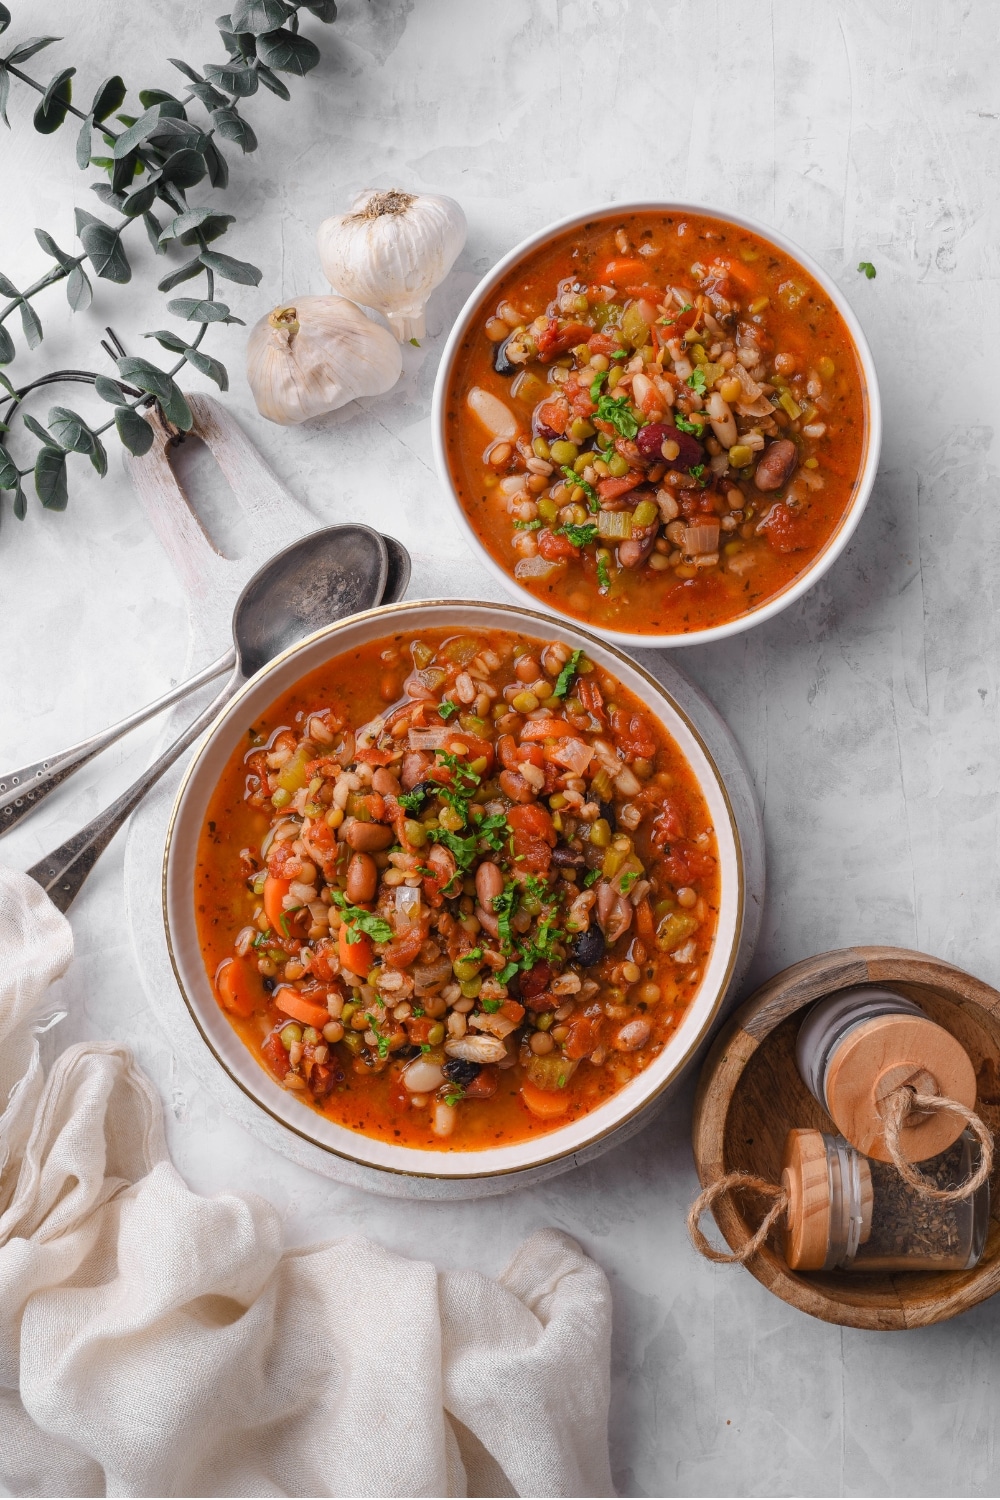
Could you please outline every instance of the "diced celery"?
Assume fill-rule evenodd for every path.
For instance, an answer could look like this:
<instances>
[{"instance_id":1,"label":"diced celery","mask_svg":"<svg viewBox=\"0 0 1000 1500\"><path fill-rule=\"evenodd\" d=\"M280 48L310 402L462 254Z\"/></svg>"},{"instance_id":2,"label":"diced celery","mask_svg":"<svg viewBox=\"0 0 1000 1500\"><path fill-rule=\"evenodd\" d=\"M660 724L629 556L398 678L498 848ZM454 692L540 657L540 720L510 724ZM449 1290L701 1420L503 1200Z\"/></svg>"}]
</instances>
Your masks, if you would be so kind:
<instances>
[{"instance_id":1,"label":"diced celery","mask_svg":"<svg viewBox=\"0 0 1000 1500\"><path fill-rule=\"evenodd\" d=\"M622 511L609 511L603 510L599 513L598 522L599 535L604 538L619 540L628 540L632 534L632 513L626 510Z\"/></svg>"}]
</instances>

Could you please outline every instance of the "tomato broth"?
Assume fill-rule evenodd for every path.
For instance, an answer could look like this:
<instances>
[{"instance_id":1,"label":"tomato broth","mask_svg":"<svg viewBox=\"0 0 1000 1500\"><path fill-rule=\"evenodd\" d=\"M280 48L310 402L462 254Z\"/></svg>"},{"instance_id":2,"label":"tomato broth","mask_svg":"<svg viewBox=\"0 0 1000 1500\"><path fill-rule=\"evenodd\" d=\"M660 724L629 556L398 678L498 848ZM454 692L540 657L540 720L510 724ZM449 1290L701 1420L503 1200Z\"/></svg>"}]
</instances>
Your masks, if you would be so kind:
<instances>
[{"instance_id":1,"label":"tomato broth","mask_svg":"<svg viewBox=\"0 0 1000 1500\"><path fill-rule=\"evenodd\" d=\"M749 230L709 216L644 211L601 219L566 231L525 257L484 300L456 354L446 398L446 449L453 484L472 526L493 559L542 603L589 623L636 634L684 634L744 617L789 588L825 549L847 513L861 477L866 443L866 392L861 365L847 325L827 294L794 258Z\"/></svg>"}]
</instances>

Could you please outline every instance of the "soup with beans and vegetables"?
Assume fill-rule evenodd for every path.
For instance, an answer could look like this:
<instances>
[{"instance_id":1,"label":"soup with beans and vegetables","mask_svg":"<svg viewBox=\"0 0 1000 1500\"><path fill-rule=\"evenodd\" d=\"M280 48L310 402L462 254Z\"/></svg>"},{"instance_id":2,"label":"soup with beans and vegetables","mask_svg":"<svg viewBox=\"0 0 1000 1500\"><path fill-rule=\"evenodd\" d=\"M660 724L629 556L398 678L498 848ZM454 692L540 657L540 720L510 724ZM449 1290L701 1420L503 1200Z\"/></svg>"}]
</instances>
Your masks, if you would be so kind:
<instances>
[{"instance_id":1,"label":"soup with beans and vegetables","mask_svg":"<svg viewBox=\"0 0 1000 1500\"><path fill-rule=\"evenodd\" d=\"M717 848L708 810L691 768L660 723L617 680L565 645L491 630L464 635L438 628L395 635L346 654L306 678L248 728L247 748L232 759L212 799L197 851L196 908L200 941L219 1004L263 1067L304 1103L351 1130L414 1147L466 1150L513 1142L577 1119L623 1087L660 1053L698 988L712 945L720 902Z\"/></svg>"},{"instance_id":2,"label":"soup with beans and vegetables","mask_svg":"<svg viewBox=\"0 0 1000 1500\"><path fill-rule=\"evenodd\" d=\"M572 616L632 633L679 634L709 628L748 614L789 587L825 548L848 510L862 471L866 437L865 391L860 363L845 323L825 292L794 259L748 230L708 217L639 213L584 225L529 254L482 306L456 356L446 404L449 468L463 507L491 556L539 599Z\"/></svg>"}]
</instances>

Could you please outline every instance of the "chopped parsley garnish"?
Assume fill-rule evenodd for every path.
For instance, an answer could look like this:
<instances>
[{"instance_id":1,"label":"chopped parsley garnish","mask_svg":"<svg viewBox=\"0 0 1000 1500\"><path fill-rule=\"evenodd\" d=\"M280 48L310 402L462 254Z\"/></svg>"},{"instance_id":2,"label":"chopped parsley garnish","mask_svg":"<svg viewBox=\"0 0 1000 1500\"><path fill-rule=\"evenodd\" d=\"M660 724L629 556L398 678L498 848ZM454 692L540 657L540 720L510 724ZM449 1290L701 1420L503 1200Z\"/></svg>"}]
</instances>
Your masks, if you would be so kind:
<instances>
[{"instance_id":1,"label":"chopped parsley garnish","mask_svg":"<svg viewBox=\"0 0 1000 1500\"><path fill-rule=\"evenodd\" d=\"M483 955L483 951L481 947L477 947L470 950L461 956L464 959L473 961L482 959Z\"/></svg>"},{"instance_id":2,"label":"chopped parsley garnish","mask_svg":"<svg viewBox=\"0 0 1000 1500\"><path fill-rule=\"evenodd\" d=\"M597 868L588 871L583 881L583 887L588 888L594 884L601 878L601 869Z\"/></svg>"},{"instance_id":3,"label":"chopped parsley garnish","mask_svg":"<svg viewBox=\"0 0 1000 1500\"><path fill-rule=\"evenodd\" d=\"M432 841L442 844L452 853L459 871L463 872L470 867L475 857L478 838L475 833L464 837L453 831L441 828L427 828L427 837Z\"/></svg>"},{"instance_id":4,"label":"chopped parsley garnish","mask_svg":"<svg viewBox=\"0 0 1000 1500\"><path fill-rule=\"evenodd\" d=\"M597 559L597 574L599 587L602 592L607 592L611 586L611 581L608 569L607 559L603 555L599 555Z\"/></svg>"},{"instance_id":5,"label":"chopped parsley garnish","mask_svg":"<svg viewBox=\"0 0 1000 1500\"><path fill-rule=\"evenodd\" d=\"M438 706L438 710L440 717L447 721L453 715L458 712L458 705L450 700L443 700Z\"/></svg>"},{"instance_id":6,"label":"chopped parsley garnish","mask_svg":"<svg viewBox=\"0 0 1000 1500\"><path fill-rule=\"evenodd\" d=\"M692 310L692 304L686 303L680 309L681 313L685 313Z\"/></svg>"},{"instance_id":7,"label":"chopped parsley garnish","mask_svg":"<svg viewBox=\"0 0 1000 1500\"><path fill-rule=\"evenodd\" d=\"M581 649L576 649L560 672L557 679L551 696L556 699L560 699L566 696L572 681L577 672L583 653Z\"/></svg>"},{"instance_id":8,"label":"chopped parsley garnish","mask_svg":"<svg viewBox=\"0 0 1000 1500\"><path fill-rule=\"evenodd\" d=\"M505 846L509 832L505 814L492 814L484 816L475 807L472 811L472 823L478 837L485 840L489 848L495 852L500 852Z\"/></svg>"},{"instance_id":9,"label":"chopped parsley garnish","mask_svg":"<svg viewBox=\"0 0 1000 1500\"><path fill-rule=\"evenodd\" d=\"M498 999L486 999L481 1001L482 1009L486 1012L490 1014L496 1013L500 1009L503 1002Z\"/></svg>"},{"instance_id":10,"label":"chopped parsley garnish","mask_svg":"<svg viewBox=\"0 0 1000 1500\"><path fill-rule=\"evenodd\" d=\"M520 887L514 882L508 882L503 891L492 898L493 913L497 919L499 934L503 951L508 952L512 946L511 920L517 908L520 896Z\"/></svg>"},{"instance_id":11,"label":"chopped parsley garnish","mask_svg":"<svg viewBox=\"0 0 1000 1500\"><path fill-rule=\"evenodd\" d=\"M528 531L532 531L540 529L544 523L539 517L529 521L523 521L519 520L514 522L514 529Z\"/></svg>"},{"instance_id":12,"label":"chopped parsley garnish","mask_svg":"<svg viewBox=\"0 0 1000 1500\"><path fill-rule=\"evenodd\" d=\"M418 1004L414 1004L412 1010L412 1014L414 1018L421 1018L425 1013L422 1007Z\"/></svg>"},{"instance_id":13,"label":"chopped parsley garnish","mask_svg":"<svg viewBox=\"0 0 1000 1500\"><path fill-rule=\"evenodd\" d=\"M699 365L686 380L686 385L700 395L704 395L706 388L706 379L704 371Z\"/></svg>"},{"instance_id":14,"label":"chopped parsley garnish","mask_svg":"<svg viewBox=\"0 0 1000 1500\"><path fill-rule=\"evenodd\" d=\"M440 764L438 768L445 767L452 771L453 779L452 786L455 793L468 797L475 788L479 786L481 778L467 766L462 764L457 755L438 749L435 753ZM438 780L432 773L432 779Z\"/></svg>"},{"instance_id":15,"label":"chopped parsley garnish","mask_svg":"<svg viewBox=\"0 0 1000 1500\"><path fill-rule=\"evenodd\" d=\"M618 360L622 360L628 358L628 351L620 348L612 353L611 358Z\"/></svg>"},{"instance_id":16,"label":"chopped parsley garnish","mask_svg":"<svg viewBox=\"0 0 1000 1500\"><path fill-rule=\"evenodd\" d=\"M877 274L875 266L869 261L863 261L858 264L858 271L864 274L866 278L870 280L875 278Z\"/></svg>"},{"instance_id":17,"label":"chopped parsley garnish","mask_svg":"<svg viewBox=\"0 0 1000 1500\"><path fill-rule=\"evenodd\" d=\"M561 471L567 483L582 489L587 500L589 509L595 514L599 509L599 498L593 487L579 475L568 465L561 466Z\"/></svg>"},{"instance_id":18,"label":"chopped parsley garnish","mask_svg":"<svg viewBox=\"0 0 1000 1500\"><path fill-rule=\"evenodd\" d=\"M596 403L599 399L601 394L601 387L608 377L608 371L599 371L591 385L590 390L590 399Z\"/></svg>"},{"instance_id":19,"label":"chopped parsley garnish","mask_svg":"<svg viewBox=\"0 0 1000 1500\"><path fill-rule=\"evenodd\" d=\"M633 871L629 871L624 874L620 881L620 890L622 895L628 895L639 878L638 873Z\"/></svg>"},{"instance_id":20,"label":"chopped parsley garnish","mask_svg":"<svg viewBox=\"0 0 1000 1500\"><path fill-rule=\"evenodd\" d=\"M371 1013L366 1012L365 1015L371 1030L375 1036L379 1056L384 1059L388 1056L390 1044L389 1038L380 1032L375 1019Z\"/></svg>"},{"instance_id":21,"label":"chopped parsley garnish","mask_svg":"<svg viewBox=\"0 0 1000 1500\"><path fill-rule=\"evenodd\" d=\"M255 948L266 946L271 935L271 929L270 928L258 933L253 940L252 945Z\"/></svg>"},{"instance_id":22,"label":"chopped parsley garnish","mask_svg":"<svg viewBox=\"0 0 1000 1500\"><path fill-rule=\"evenodd\" d=\"M503 985L509 984L509 982L519 970L519 966L517 962L509 962L496 976L497 982Z\"/></svg>"},{"instance_id":23,"label":"chopped parsley garnish","mask_svg":"<svg viewBox=\"0 0 1000 1500\"><path fill-rule=\"evenodd\" d=\"M588 524L580 525L572 523L567 523L556 529L557 534L563 534L575 547L586 547L596 540L599 531L595 524Z\"/></svg>"},{"instance_id":24,"label":"chopped parsley garnish","mask_svg":"<svg viewBox=\"0 0 1000 1500\"><path fill-rule=\"evenodd\" d=\"M695 435L700 437L703 429L701 425L690 422L679 414L675 416L675 425L678 430Z\"/></svg>"},{"instance_id":25,"label":"chopped parsley garnish","mask_svg":"<svg viewBox=\"0 0 1000 1500\"><path fill-rule=\"evenodd\" d=\"M288 918L302 908L298 906L282 913L279 922L285 938L290 938L291 936L288 925Z\"/></svg>"},{"instance_id":26,"label":"chopped parsley garnish","mask_svg":"<svg viewBox=\"0 0 1000 1500\"><path fill-rule=\"evenodd\" d=\"M453 1107L465 1097L465 1089L460 1085L456 1084L452 1084L444 1098L444 1103L450 1107Z\"/></svg>"},{"instance_id":27,"label":"chopped parsley garnish","mask_svg":"<svg viewBox=\"0 0 1000 1500\"><path fill-rule=\"evenodd\" d=\"M609 394L602 394L598 403L596 417L613 427L618 434L626 439L634 439L639 429L640 424L633 412L627 396L614 397Z\"/></svg>"},{"instance_id":28,"label":"chopped parsley garnish","mask_svg":"<svg viewBox=\"0 0 1000 1500\"><path fill-rule=\"evenodd\" d=\"M397 798L400 805L409 813L416 814L421 811L427 798L428 794L424 789L418 787L411 791L399 794Z\"/></svg>"},{"instance_id":29,"label":"chopped parsley garnish","mask_svg":"<svg viewBox=\"0 0 1000 1500\"><path fill-rule=\"evenodd\" d=\"M333 892L333 901L342 912L346 931L347 941L352 944L358 942L363 933L377 942L390 942L393 934L390 924L382 917L351 904L341 891Z\"/></svg>"}]
</instances>

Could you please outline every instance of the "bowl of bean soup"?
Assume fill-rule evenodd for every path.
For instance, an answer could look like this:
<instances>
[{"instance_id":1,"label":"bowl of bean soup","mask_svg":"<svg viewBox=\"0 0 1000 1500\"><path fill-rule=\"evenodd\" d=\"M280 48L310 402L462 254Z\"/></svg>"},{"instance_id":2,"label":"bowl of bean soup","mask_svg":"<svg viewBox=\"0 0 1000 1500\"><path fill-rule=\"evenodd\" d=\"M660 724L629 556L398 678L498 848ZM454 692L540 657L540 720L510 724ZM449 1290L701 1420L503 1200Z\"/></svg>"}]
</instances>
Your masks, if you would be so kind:
<instances>
[{"instance_id":1,"label":"bowl of bean soup","mask_svg":"<svg viewBox=\"0 0 1000 1500\"><path fill-rule=\"evenodd\" d=\"M518 601L590 625L619 644L671 646L724 638L771 617L800 597L836 560L853 534L874 485L882 422L876 373L864 335L843 295L816 263L774 231L696 205L633 203L577 214L531 237L506 255L469 298L449 338L436 384L433 426L438 471L471 546Z\"/></svg>"},{"instance_id":2,"label":"bowl of bean soup","mask_svg":"<svg viewBox=\"0 0 1000 1500\"><path fill-rule=\"evenodd\" d=\"M192 1017L219 1064L262 1111L327 1151L385 1172L455 1179L527 1171L626 1136L695 1054L720 1010L747 925L742 848L725 783L701 735L664 687L613 647L544 613L504 605L453 601L393 605L342 621L304 640L263 669L220 714L183 780L172 816L164 864L164 919L175 974Z\"/></svg>"}]
</instances>

